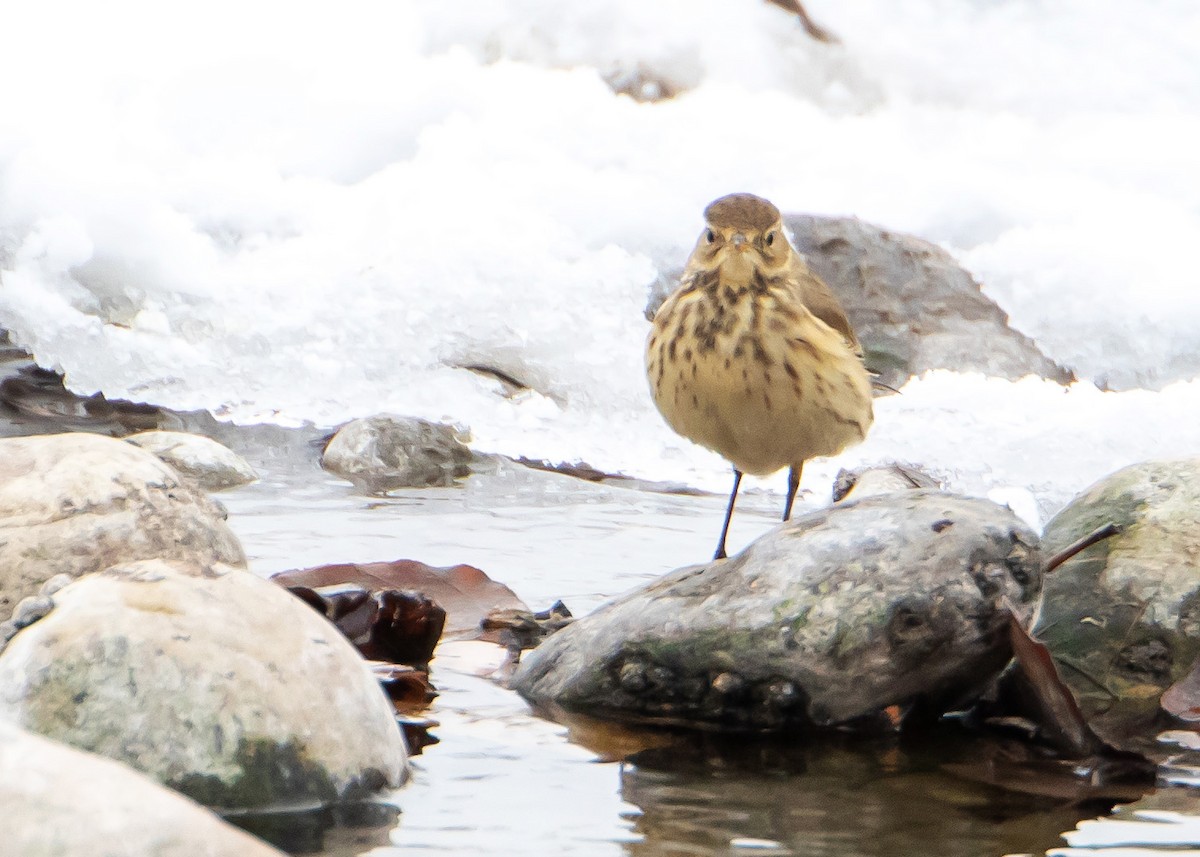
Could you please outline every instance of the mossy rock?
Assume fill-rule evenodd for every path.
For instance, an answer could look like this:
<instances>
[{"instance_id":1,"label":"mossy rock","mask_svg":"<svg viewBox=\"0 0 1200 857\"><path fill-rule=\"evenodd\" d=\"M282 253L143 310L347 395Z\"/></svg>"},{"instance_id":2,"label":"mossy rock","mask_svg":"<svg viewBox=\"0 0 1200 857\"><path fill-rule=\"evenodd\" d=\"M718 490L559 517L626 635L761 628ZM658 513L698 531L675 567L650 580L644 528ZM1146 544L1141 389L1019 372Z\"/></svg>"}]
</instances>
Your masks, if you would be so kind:
<instances>
[{"instance_id":1,"label":"mossy rock","mask_svg":"<svg viewBox=\"0 0 1200 857\"><path fill-rule=\"evenodd\" d=\"M1041 615L1034 632L1049 647L1093 728L1112 743L1125 744L1153 734L1159 724L1159 699L1163 691L1188 672L1200 652L1200 458L1143 462L1117 471L1082 492L1046 525L1042 546L1051 555L1111 521L1122 531L1077 555L1046 577Z\"/></svg>"}]
</instances>

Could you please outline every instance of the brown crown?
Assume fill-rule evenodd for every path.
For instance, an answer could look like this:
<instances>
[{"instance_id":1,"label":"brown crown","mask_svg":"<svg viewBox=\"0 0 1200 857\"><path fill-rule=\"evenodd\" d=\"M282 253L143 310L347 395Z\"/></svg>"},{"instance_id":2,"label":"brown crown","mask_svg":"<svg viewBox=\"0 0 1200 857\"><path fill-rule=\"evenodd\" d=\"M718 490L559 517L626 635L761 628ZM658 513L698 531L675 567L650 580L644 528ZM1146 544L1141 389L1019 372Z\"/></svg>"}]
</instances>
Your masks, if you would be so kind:
<instances>
[{"instance_id":1,"label":"brown crown","mask_svg":"<svg viewBox=\"0 0 1200 857\"><path fill-rule=\"evenodd\" d=\"M706 221L715 228L735 228L762 231L773 225L781 219L780 209L767 200L749 193L737 193L721 197L708 205L704 213Z\"/></svg>"}]
</instances>

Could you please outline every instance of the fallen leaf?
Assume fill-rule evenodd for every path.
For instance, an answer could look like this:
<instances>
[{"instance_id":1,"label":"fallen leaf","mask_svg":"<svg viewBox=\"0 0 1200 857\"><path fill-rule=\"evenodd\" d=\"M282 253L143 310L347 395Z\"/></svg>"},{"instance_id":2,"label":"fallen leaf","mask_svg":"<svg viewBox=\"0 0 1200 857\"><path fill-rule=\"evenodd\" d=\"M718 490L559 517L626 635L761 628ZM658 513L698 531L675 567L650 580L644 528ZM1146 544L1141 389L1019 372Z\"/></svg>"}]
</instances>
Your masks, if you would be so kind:
<instances>
[{"instance_id":1,"label":"fallen leaf","mask_svg":"<svg viewBox=\"0 0 1200 857\"><path fill-rule=\"evenodd\" d=\"M476 631L484 617L493 610L502 608L528 610L527 606L506 586L491 579L480 569L465 564L439 568L412 560L404 559L390 562L332 564L306 569L285 571L273 576L271 580L286 587L303 586L314 590L334 586L354 586L370 592L391 590L420 592L433 601L446 612L444 635L460 635Z\"/></svg>"}]
</instances>

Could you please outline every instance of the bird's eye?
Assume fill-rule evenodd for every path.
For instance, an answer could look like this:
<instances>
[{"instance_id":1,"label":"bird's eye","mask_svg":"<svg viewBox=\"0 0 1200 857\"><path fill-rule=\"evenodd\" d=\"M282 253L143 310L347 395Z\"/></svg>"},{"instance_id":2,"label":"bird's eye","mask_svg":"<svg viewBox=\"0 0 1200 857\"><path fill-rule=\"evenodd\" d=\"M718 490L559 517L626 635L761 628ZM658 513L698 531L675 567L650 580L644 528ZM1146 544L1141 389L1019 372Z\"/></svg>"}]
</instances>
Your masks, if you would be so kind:
<instances>
[{"instance_id":1,"label":"bird's eye","mask_svg":"<svg viewBox=\"0 0 1200 857\"><path fill-rule=\"evenodd\" d=\"M715 242L716 235L711 229L707 229L705 235L706 243L711 244Z\"/></svg>"},{"instance_id":2,"label":"bird's eye","mask_svg":"<svg viewBox=\"0 0 1200 857\"><path fill-rule=\"evenodd\" d=\"M766 246L771 247L774 242L776 233L774 231L767 233L765 240Z\"/></svg>"}]
</instances>

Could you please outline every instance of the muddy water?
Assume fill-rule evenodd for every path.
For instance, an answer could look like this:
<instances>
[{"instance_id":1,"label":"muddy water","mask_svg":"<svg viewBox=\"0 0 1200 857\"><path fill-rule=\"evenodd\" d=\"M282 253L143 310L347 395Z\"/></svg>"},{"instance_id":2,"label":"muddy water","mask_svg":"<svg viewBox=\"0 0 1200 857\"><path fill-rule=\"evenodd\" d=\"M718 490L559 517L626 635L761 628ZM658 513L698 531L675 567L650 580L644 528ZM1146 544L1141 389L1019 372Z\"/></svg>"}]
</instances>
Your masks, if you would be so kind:
<instances>
[{"instance_id":1,"label":"muddy water","mask_svg":"<svg viewBox=\"0 0 1200 857\"><path fill-rule=\"evenodd\" d=\"M440 743L415 759L413 781L391 796L399 812L365 811L328 829L330 813L285 843L291 850L335 857L369 853L373 856L538 854L629 855L958 855L1038 854L1064 844L1060 834L1136 795L1086 799L1050 784L1040 796L1022 795L945 772L950 763L981 767L978 750L950 730L934 737L831 743L806 747L668 736L664 745L621 760L632 748L611 734L564 727L535 717L518 697L484 676L499 663L495 650L483 644L447 644L432 665L440 695L430 709ZM265 474L261 482L220 496L258 574L328 562L415 558L433 564L472 563L507 584L536 609L561 598L578 614L675 566L708 559L724 498L676 496L595 484L511 466L469 479L462 487L401 492L384 499L361 498L314 466L311 449L291 435L231 442ZM775 524L778 497L749 494L741 504L731 544L740 546Z\"/></svg>"}]
</instances>

